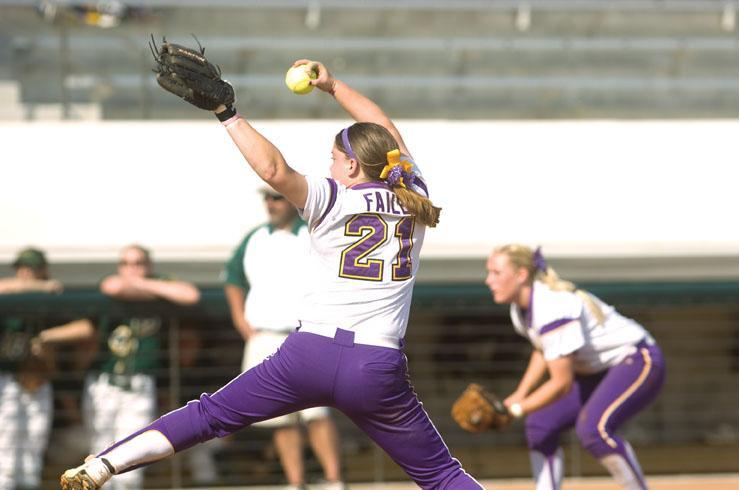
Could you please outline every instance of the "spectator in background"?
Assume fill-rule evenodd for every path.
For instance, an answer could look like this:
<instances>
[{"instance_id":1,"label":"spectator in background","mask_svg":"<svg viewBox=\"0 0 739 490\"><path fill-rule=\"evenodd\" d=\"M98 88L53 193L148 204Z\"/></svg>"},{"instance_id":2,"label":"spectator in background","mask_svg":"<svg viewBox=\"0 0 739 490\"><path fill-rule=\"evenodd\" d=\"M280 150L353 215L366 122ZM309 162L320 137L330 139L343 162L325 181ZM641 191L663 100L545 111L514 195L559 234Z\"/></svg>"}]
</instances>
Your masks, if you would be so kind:
<instances>
[{"instance_id":1,"label":"spectator in background","mask_svg":"<svg viewBox=\"0 0 739 490\"><path fill-rule=\"evenodd\" d=\"M60 282L49 277L48 264L45 254L41 250L30 247L19 252L13 264L15 275L11 277L0 279L0 294L39 292L52 293L62 293L63 287Z\"/></svg>"},{"instance_id":2,"label":"spectator in background","mask_svg":"<svg viewBox=\"0 0 739 490\"><path fill-rule=\"evenodd\" d=\"M54 346L91 337L94 328L88 319L78 319L55 327L52 319L30 314L0 315L0 489L28 490L41 488L41 472L53 415L52 389L50 381L55 365ZM0 295L24 293L60 293L63 285L58 281L50 279L45 255L40 249L28 248L20 252L13 264L15 276L0 279Z\"/></svg>"},{"instance_id":3,"label":"spectator in background","mask_svg":"<svg viewBox=\"0 0 739 490\"><path fill-rule=\"evenodd\" d=\"M156 417L157 412L155 372L160 367L160 360L167 357L162 354L163 327L161 318L155 315L126 314L121 317L108 316L101 319L98 330L101 349L94 370L88 375L83 403L84 416L91 432L91 449L95 454L106 448L109 444ZM106 277L99 286L102 293L114 299L132 302L141 302L162 300L181 305L192 305L198 302L200 297L199 290L189 282L167 279L155 275L149 251L140 245L128 245L121 251L117 274ZM135 489L143 487L143 474L141 469L114 477L110 485L111 489Z\"/></svg>"},{"instance_id":4,"label":"spectator in background","mask_svg":"<svg viewBox=\"0 0 739 490\"><path fill-rule=\"evenodd\" d=\"M262 192L269 219L267 223L258 227L247 234L226 265L224 290L229 305L233 323L246 342L242 370L247 371L275 352L289 335L299 326L297 310L302 300L305 278L304 264L309 250L309 236L306 224L299 218L297 210L284 196L269 188L264 188ZM311 445L322 466L329 488L342 489L337 431L326 407L314 407L254 424L255 427L274 428L273 441L290 489L299 489L305 486L302 431L299 422L305 422Z\"/></svg>"}]
</instances>

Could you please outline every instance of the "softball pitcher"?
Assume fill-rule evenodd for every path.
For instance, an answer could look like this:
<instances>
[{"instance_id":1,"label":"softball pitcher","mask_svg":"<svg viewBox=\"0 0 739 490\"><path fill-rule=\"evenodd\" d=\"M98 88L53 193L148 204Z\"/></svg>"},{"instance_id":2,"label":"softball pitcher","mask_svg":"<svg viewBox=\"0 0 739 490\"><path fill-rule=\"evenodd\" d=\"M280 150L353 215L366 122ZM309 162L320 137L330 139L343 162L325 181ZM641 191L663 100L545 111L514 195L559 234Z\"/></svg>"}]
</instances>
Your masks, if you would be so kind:
<instances>
[{"instance_id":1,"label":"softball pitcher","mask_svg":"<svg viewBox=\"0 0 739 490\"><path fill-rule=\"evenodd\" d=\"M294 65L307 64L318 76L311 84L330 95L358 122L340 131L333 140L331 178L303 176L288 166L278 149L232 109L222 104L215 110L241 153L259 176L299 208L311 232L311 253L305 258L313 287L300 310L300 326L270 358L239 376L213 394L202 396L115 444L81 466L62 474L62 486L69 489L98 488L113 475L160 459L214 437L227 435L250 424L313 406L333 406L342 411L391 456L423 489L478 489L483 488L453 458L410 385L403 345L415 276L426 227L437 225L440 209L432 205L423 182L395 125L374 102L332 76L322 63L302 59ZM219 93L215 88L191 98L194 85L180 93L181 75L159 84L204 108L213 107L202 100L207 94ZM170 77L183 63L166 64L185 48L164 45L160 54L160 77ZM186 65L201 57L203 53L189 52Z\"/></svg>"},{"instance_id":2,"label":"softball pitcher","mask_svg":"<svg viewBox=\"0 0 739 490\"><path fill-rule=\"evenodd\" d=\"M615 434L617 429L656 398L664 381L665 367L661 351L647 331L636 322L619 314L616 310L588 292L576 289L573 284L559 279L540 252L521 245L505 245L494 249L487 263L487 283L496 302L510 304L510 313L516 332L529 340L534 348L527 369L515 391L504 402L512 416L519 418L527 415L525 425L532 469L537 490L557 490L561 488L563 477L563 453L559 443L560 434L574 426L582 446L601 462L624 489L642 490L648 487L630 444ZM538 385L548 372L549 379Z\"/></svg>"}]
</instances>

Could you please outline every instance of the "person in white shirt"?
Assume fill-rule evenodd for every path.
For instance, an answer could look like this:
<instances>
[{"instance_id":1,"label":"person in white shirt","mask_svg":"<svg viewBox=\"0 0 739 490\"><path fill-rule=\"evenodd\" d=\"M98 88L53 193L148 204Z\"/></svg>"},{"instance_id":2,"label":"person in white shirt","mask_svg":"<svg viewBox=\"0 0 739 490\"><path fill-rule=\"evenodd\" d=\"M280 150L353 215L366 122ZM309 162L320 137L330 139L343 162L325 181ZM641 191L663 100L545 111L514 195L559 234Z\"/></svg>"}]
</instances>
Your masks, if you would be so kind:
<instances>
[{"instance_id":1,"label":"person in white shirt","mask_svg":"<svg viewBox=\"0 0 739 490\"><path fill-rule=\"evenodd\" d=\"M332 406L342 411L371 438L424 490L478 490L483 487L453 458L411 386L403 346L413 287L426 227L437 225L440 209L429 200L427 189L396 126L374 102L332 76L322 63L299 59L294 66L305 64L318 75L310 83L333 98L357 122L335 134L331 151L330 178L301 175L287 165L280 151L232 108L222 105L215 111L243 156L258 176L300 209L310 231L310 251L307 260L310 291L300 310L300 326L273 355L215 392L170 413L61 476L64 489L98 489L111 475L159 460L214 437L225 436L247 425L312 406ZM163 87L182 82L174 75Z\"/></svg>"},{"instance_id":2,"label":"person in white shirt","mask_svg":"<svg viewBox=\"0 0 739 490\"><path fill-rule=\"evenodd\" d=\"M529 364L516 389L503 403L516 419L527 415L525 424L532 468L537 490L557 490L561 488L563 477L563 453L558 440L563 432L574 427L582 446L600 461L622 487L631 490L647 489L647 485L636 457L629 443L615 434L618 428L655 399L665 380L665 365L661 351L649 333L638 323L621 315L612 307L590 293L578 289L571 283L560 279L544 258L539 248L535 251L525 245L509 244L495 248L488 259L486 283L497 303L510 304L510 313L516 332L529 340L533 347Z\"/></svg>"},{"instance_id":3,"label":"person in white shirt","mask_svg":"<svg viewBox=\"0 0 739 490\"><path fill-rule=\"evenodd\" d=\"M305 293L307 277L299 272L309 253L309 236L306 223L299 217L297 209L282 195L267 187L261 189L269 221L250 231L235 250L224 269L224 290L234 325L246 342L242 370L247 371L275 352L279 347L298 326L298 308ZM306 424L309 441L323 469L327 489L340 489L344 487L341 481L338 433L326 407L312 407L293 413L254 424L255 427L274 429L273 436L274 445L290 488L295 489L304 488L303 440L300 422Z\"/></svg>"}]
</instances>

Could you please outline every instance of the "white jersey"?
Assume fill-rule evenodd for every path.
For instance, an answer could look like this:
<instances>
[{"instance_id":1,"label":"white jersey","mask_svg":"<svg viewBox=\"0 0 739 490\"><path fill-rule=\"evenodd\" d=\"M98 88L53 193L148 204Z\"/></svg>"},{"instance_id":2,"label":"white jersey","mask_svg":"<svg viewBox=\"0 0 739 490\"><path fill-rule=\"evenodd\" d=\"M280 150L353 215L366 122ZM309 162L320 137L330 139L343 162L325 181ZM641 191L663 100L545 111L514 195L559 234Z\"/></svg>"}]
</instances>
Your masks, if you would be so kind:
<instances>
[{"instance_id":1,"label":"white jersey","mask_svg":"<svg viewBox=\"0 0 739 490\"><path fill-rule=\"evenodd\" d=\"M383 182L362 183L348 188L331 179L307 177L308 192L305 207L301 212L311 231L311 246L309 260L308 291L300 316L301 322L330 326L358 332L400 339L405 335L413 288L426 227L406 211L400 204L394 192ZM427 197L425 186L420 180L414 190Z\"/></svg>"},{"instance_id":2,"label":"white jersey","mask_svg":"<svg viewBox=\"0 0 739 490\"><path fill-rule=\"evenodd\" d=\"M510 313L516 332L527 338L535 348L542 351L545 359L550 360L572 354L574 362L574 369L577 374L590 374L600 372L617 364L635 351L635 344L645 339L652 341L647 331L635 321L621 315L612 307L591 294L587 293L601 310L605 319L604 324L599 324L597 319L591 312L581 297L572 292L554 291L538 280L533 285L530 306L525 315L517 304L511 304Z\"/></svg>"},{"instance_id":3,"label":"white jersey","mask_svg":"<svg viewBox=\"0 0 739 490\"><path fill-rule=\"evenodd\" d=\"M251 235L244 253L243 268L250 287L245 300L245 312L247 321L257 330L283 331L293 331L298 325L298 308L304 295L307 279L304 270L304 258L308 250L309 242L307 227L303 225L291 230L274 229L270 226L260 227Z\"/></svg>"}]
</instances>

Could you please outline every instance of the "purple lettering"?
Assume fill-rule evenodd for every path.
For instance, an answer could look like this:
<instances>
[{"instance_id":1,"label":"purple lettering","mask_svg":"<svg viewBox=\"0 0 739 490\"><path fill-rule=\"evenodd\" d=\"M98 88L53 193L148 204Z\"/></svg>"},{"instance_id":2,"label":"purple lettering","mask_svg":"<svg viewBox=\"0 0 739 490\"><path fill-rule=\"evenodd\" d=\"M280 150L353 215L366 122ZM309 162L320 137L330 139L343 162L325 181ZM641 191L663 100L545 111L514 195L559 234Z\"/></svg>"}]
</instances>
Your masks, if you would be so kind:
<instances>
[{"instance_id":1,"label":"purple lettering","mask_svg":"<svg viewBox=\"0 0 739 490\"><path fill-rule=\"evenodd\" d=\"M371 203L372 205L371 193L364 193L363 196L367 204L367 210L368 212L371 211Z\"/></svg>"},{"instance_id":2,"label":"purple lettering","mask_svg":"<svg viewBox=\"0 0 739 490\"><path fill-rule=\"evenodd\" d=\"M375 191L376 203L376 211L379 212L385 212L385 205L384 205L381 193L378 190L376 193Z\"/></svg>"},{"instance_id":3,"label":"purple lettering","mask_svg":"<svg viewBox=\"0 0 739 490\"><path fill-rule=\"evenodd\" d=\"M386 194L388 205L388 212L390 212L393 214L399 214L395 206L396 197L395 194L391 194L390 192L386 192Z\"/></svg>"}]
</instances>

